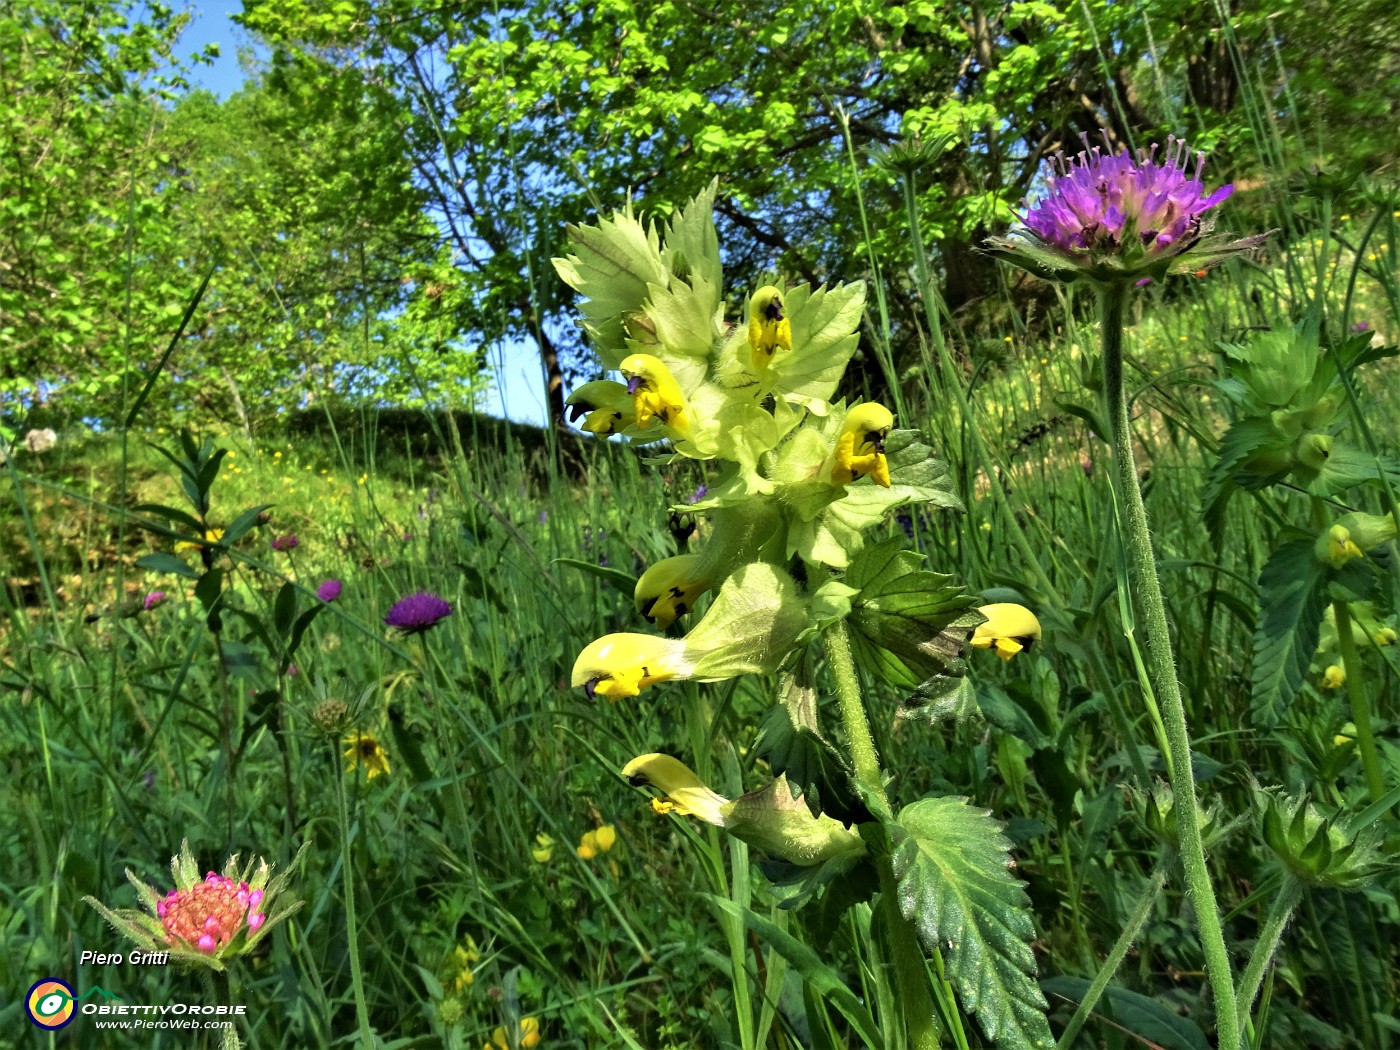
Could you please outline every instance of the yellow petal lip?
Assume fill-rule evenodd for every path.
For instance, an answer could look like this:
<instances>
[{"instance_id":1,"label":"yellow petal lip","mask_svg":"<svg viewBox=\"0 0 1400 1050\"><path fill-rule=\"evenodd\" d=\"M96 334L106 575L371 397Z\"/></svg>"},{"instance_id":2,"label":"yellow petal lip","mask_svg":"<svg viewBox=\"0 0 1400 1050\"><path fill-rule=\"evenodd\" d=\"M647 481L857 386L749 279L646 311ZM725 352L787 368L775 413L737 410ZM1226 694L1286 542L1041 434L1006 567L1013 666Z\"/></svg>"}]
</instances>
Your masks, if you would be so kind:
<instances>
[{"instance_id":1,"label":"yellow petal lip","mask_svg":"<svg viewBox=\"0 0 1400 1050\"><path fill-rule=\"evenodd\" d=\"M772 285L759 288L751 300L748 336L752 363L756 371L762 372L769 367L778 349L792 351L791 323L785 312L780 290Z\"/></svg>"},{"instance_id":2,"label":"yellow petal lip","mask_svg":"<svg viewBox=\"0 0 1400 1050\"><path fill-rule=\"evenodd\" d=\"M1014 603L996 603L981 607L979 611L987 620L976 628L970 643L973 647L994 649L1003 660L1008 660L1018 653L1028 649L1041 638L1041 627L1037 618L1029 609Z\"/></svg>"},{"instance_id":3,"label":"yellow petal lip","mask_svg":"<svg viewBox=\"0 0 1400 1050\"><path fill-rule=\"evenodd\" d=\"M572 686L585 688L590 698L601 695L615 700L638 695L645 686L673 679L688 677L695 667L687 655L684 641L637 633L617 633L604 636L591 643L579 654L572 671Z\"/></svg>"},{"instance_id":4,"label":"yellow petal lip","mask_svg":"<svg viewBox=\"0 0 1400 1050\"><path fill-rule=\"evenodd\" d=\"M888 462L885 455L885 440L894 423L894 415L884 406L876 402L867 402L852 408L846 415L837 442L831 476L833 483L843 486L869 474L876 485L889 488L891 483Z\"/></svg>"},{"instance_id":5,"label":"yellow petal lip","mask_svg":"<svg viewBox=\"0 0 1400 1050\"><path fill-rule=\"evenodd\" d=\"M653 753L636 757L623 768L622 774L634 786L651 786L666 795L664 807L654 807L659 811L675 811L724 827L726 819L723 809L730 801L711 790L685 765L671 756L659 753Z\"/></svg>"},{"instance_id":6,"label":"yellow petal lip","mask_svg":"<svg viewBox=\"0 0 1400 1050\"><path fill-rule=\"evenodd\" d=\"M639 353L630 355L619 364L619 369L628 379L626 387L627 393L632 395L637 427L648 430L654 420L659 419L663 425L680 432L687 431L691 427L685 396L665 363L652 355Z\"/></svg>"}]
</instances>

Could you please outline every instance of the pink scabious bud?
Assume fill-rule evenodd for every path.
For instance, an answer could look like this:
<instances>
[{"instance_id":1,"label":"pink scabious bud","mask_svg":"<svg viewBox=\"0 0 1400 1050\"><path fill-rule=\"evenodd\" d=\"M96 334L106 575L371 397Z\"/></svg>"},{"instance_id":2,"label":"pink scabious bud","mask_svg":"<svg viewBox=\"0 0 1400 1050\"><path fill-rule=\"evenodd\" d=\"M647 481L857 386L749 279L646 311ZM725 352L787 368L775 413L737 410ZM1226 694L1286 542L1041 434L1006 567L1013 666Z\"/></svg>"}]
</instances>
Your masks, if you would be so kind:
<instances>
[{"instance_id":1,"label":"pink scabious bud","mask_svg":"<svg viewBox=\"0 0 1400 1050\"><path fill-rule=\"evenodd\" d=\"M148 611L158 606L166 600L166 593L162 591L156 590L148 593L143 600L143 606L144 610Z\"/></svg>"},{"instance_id":2,"label":"pink scabious bud","mask_svg":"<svg viewBox=\"0 0 1400 1050\"><path fill-rule=\"evenodd\" d=\"M289 551L299 546L299 538L294 534L284 534L276 537L270 542L273 550L281 552Z\"/></svg>"},{"instance_id":3,"label":"pink scabious bud","mask_svg":"<svg viewBox=\"0 0 1400 1050\"><path fill-rule=\"evenodd\" d=\"M990 252L1043 278L1065 281L1086 278L1101 284L1130 280L1137 284L1172 273L1201 272L1227 257L1257 246L1267 235L1225 243L1209 237L1214 218L1205 214L1233 194L1232 183L1207 192L1202 177L1206 154L1189 152L1183 140L1170 136L1164 151L1155 143L1135 154L1125 148L1114 153L1105 135L1105 147L1090 146L1086 134L1082 151L1071 157L1062 152L1052 158L1044 192L1020 217L1023 225L1010 238L989 240Z\"/></svg>"},{"instance_id":4,"label":"pink scabious bud","mask_svg":"<svg viewBox=\"0 0 1400 1050\"><path fill-rule=\"evenodd\" d=\"M258 912L249 916L248 921L248 926L250 930L256 930L262 925L265 920L265 914Z\"/></svg>"},{"instance_id":5,"label":"pink scabious bud","mask_svg":"<svg viewBox=\"0 0 1400 1050\"><path fill-rule=\"evenodd\" d=\"M197 943L198 948L203 952L211 953L216 949L217 943L215 938L206 934L200 937Z\"/></svg>"}]
</instances>

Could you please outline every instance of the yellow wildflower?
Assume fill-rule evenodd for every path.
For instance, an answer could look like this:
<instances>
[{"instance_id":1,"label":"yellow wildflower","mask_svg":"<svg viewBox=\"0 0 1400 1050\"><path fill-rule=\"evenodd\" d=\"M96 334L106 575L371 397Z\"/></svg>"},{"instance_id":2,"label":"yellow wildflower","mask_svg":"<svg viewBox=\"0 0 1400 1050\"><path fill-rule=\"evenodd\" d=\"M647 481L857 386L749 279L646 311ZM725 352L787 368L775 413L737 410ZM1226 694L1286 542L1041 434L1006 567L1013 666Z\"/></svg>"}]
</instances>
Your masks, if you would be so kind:
<instances>
[{"instance_id":1,"label":"yellow wildflower","mask_svg":"<svg viewBox=\"0 0 1400 1050\"><path fill-rule=\"evenodd\" d=\"M648 430L654 420L659 419L662 424L679 433L687 433L691 424L684 395L665 363L651 354L633 354L622 361L618 368L628 379L626 390L633 398L637 427Z\"/></svg>"},{"instance_id":2,"label":"yellow wildflower","mask_svg":"<svg viewBox=\"0 0 1400 1050\"><path fill-rule=\"evenodd\" d=\"M345 738L345 742L350 745L343 754L348 761L346 772L352 772L363 766L367 771L367 779L371 780L377 775L390 773L390 766L387 753L376 737L367 733L357 732Z\"/></svg>"},{"instance_id":3,"label":"yellow wildflower","mask_svg":"<svg viewBox=\"0 0 1400 1050\"><path fill-rule=\"evenodd\" d=\"M684 641L634 633L616 633L601 637L590 644L579 654L572 672L572 686L585 688L590 699L599 694L614 700L639 695L641 688L656 683L690 676L695 666L686 656Z\"/></svg>"},{"instance_id":4,"label":"yellow wildflower","mask_svg":"<svg viewBox=\"0 0 1400 1050\"><path fill-rule=\"evenodd\" d=\"M468 934L464 944L455 946L450 962L450 971L453 975L451 981L454 992L461 992L474 983L474 964L480 959L480 953L474 939Z\"/></svg>"},{"instance_id":5,"label":"yellow wildflower","mask_svg":"<svg viewBox=\"0 0 1400 1050\"><path fill-rule=\"evenodd\" d=\"M1340 689L1346 681L1346 675L1342 666L1334 664L1328 666L1324 671L1322 683L1323 687L1330 690Z\"/></svg>"},{"instance_id":6,"label":"yellow wildflower","mask_svg":"<svg viewBox=\"0 0 1400 1050\"><path fill-rule=\"evenodd\" d=\"M551 860L555 841L549 835L541 833L535 836L536 846L531 849L532 856L536 863L545 864Z\"/></svg>"},{"instance_id":7,"label":"yellow wildflower","mask_svg":"<svg viewBox=\"0 0 1400 1050\"><path fill-rule=\"evenodd\" d=\"M201 534L203 542L195 541L178 541L175 545L175 552L180 553L186 551L196 551L205 546L219 544L225 532L222 528L211 528Z\"/></svg>"},{"instance_id":8,"label":"yellow wildflower","mask_svg":"<svg viewBox=\"0 0 1400 1050\"><path fill-rule=\"evenodd\" d=\"M531 1016L520 1019L516 1040L513 1045L521 1050L532 1050L539 1045L541 1038L538 1019ZM493 1032L491 1041L483 1046L483 1050L512 1050L512 1044L509 1040L505 1027L496 1027Z\"/></svg>"},{"instance_id":9,"label":"yellow wildflower","mask_svg":"<svg viewBox=\"0 0 1400 1050\"><path fill-rule=\"evenodd\" d=\"M638 610L648 621L663 630L692 608L697 598L710 587L709 580L697 575L695 571L700 562L699 555L679 555L661 560L646 570L635 585L634 598Z\"/></svg>"},{"instance_id":10,"label":"yellow wildflower","mask_svg":"<svg viewBox=\"0 0 1400 1050\"><path fill-rule=\"evenodd\" d=\"M980 612L987 620L976 628L970 643L975 648L994 648L1002 660L1009 660L1016 654L1031 647L1041 636L1041 627L1033 613L1024 607L1013 603L998 603L979 608Z\"/></svg>"},{"instance_id":11,"label":"yellow wildflower","mask_svg":"<svg viewBox=\"0 0 1400 1050\"><path fill-rule=\"evenodd\" d=\"M780 290L773 286L765 286L757 291L751 300L748 336L753 366L756 371L762 372L770 366L777 349L792 350L791 322L784 312Z\"/></svg>"},{"instance_id":12,"label":"yellow wildflower","mask_svg":"<svg viewBox=\"0 0 1400 1050\"><path fill-rule=\"evenodd\" d=\"M616 842L616 831L614 825L603 825L597 829L588 831L583 834L576 851L579 857L586 861L591 860L600 854L610 851Z\"/></svg>"},{"instance_id":13,"label":"yellow wildflower","mask_svg":"<svg viewBox=\"0 0 1400 1050\"><path fill-rule=\"evenodd\" d=\"M868 474L877 485L889 488L891 483L889 469L884 449L884 441L895 421L891 412L879 403L869 402L856 406L847 413L837 442L831 476L833 484L843 486Z\"/></svg>"}]
</instances>

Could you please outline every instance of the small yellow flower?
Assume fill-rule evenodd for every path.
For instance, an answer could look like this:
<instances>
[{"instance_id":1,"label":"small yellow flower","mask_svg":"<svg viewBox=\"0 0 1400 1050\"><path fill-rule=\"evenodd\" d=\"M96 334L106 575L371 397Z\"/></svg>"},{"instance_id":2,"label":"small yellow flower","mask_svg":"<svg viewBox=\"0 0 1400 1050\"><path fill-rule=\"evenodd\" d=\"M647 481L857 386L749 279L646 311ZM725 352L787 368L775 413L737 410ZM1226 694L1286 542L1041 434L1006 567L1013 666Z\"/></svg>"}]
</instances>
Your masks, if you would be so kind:
<instances>
[{"instance_id":1,"label":"small yellow flower","mask_svg":"<svg viewBox=\"0 0 1400 1050\"><path fill-rule=\"evenodd\" d=\"M553 854L554 840L549 835L541 833L535 836L536 846L532 848L531 853L536 863L545 864L551 860Z\"/></svg>"},{"instance_id":2,"label":"small yellow flower","mask_svg":"<svg viewBox=\"0 0 1400 1050\"><path fill-rule=\"evenodd\" d=\"M1346 675L1342 666L1334 664L1328 666L1324 671L1322 683L1323 687L1330 690L1340 689L1346 681Z\"/></svg>"},{"instance_id":3,"label":"small yellow flower","mask_svg":"<svg viewBox=\"0 0 1400 1050\"><path fill-rule=\"evenodd\" d=\"M588 831L583 834L577 849L578 856L585 861L591 860L602 853L610 851L616 843L616 831L614 825L603 825L597 829Z\"/></svg>"},{"instance_id":4,"label":"small yellow flower","mask_svg":"<svg viewBox=\"0 0 1400 1050\"><path fill-rule=\"evenodd\" d=\"M1339 567L1354 557L1362 557L1363 553L1352 539L1350 532L1345 526L1338 524L1332 526L1328 533L1328 550L1329 560L1335 567Z\"/></svg>"},{"instance_id":5,"label":"small yellow flower","mask_svg":"<svg viewBox=\"0 0 1400 1050\"><path fill-rule=\"evenodd\" d=\"M522 1018L519 1023L518 1033L514 1045L522 1050L532 1050L539 1045L541 1038L538 1019L532 1016ZM504 1027L496 1027L493 1032L491 1041L483 1046L483 1050L514 1050Z\"/></svg>"},{"instance_id":6,"label":"small yellow flower","mask_svg":"<svg viewBox=\"0 0 1400 1050\"><path fill-rule=\"evenodd\" d=\"M686 433L690 427L690 420L684 395L668 368L660 359L648 354L633 354L622 361L618 368L628 379L626 390L633 398L637 427L648 430L654 420L659 420L665 426L680 433Z\"/></svg>"},{"instance_id":7,"label":"small yellow flower","mask_svg":"<svg viewBox=\"0 0 1400 1050\"><path fill-rule=\"evenodd\" d=\"M869 402L856 406L847 413L837 443L831 477L834 484L844 486L868 474L877 486L891 487L889 468L884 449L884 441L895 421L891 412L879 403Z\"/></svg>"},{"instance_id":8,"label":"small yellow flower","mask_svg":"<svg viewBox=\"0 0 1400 1050\"><path fill-rule=\"evenodd\" d=\"M994 648L1002 660L1009 660L1016 654L1031 647L1033 643L1041 638L1041 627L1033 613L1024 607L1013 603L998 603L979 608L979 612L988 619L977 627L970 642L975 648Z\"/></svg>"},{"instance_id":9,"label":"small yellow flower","mask_svg":"<svg viewBox=\"0 0 1400 1050\"><path fill-rule=\"evenodd\" d=\"M769 368L777 349L792 350L791 322L785 314L780 290L773 286L764 286L755 293L751 301L748 337L753 368L760 373Z\"/></svg>"},{"instance_id":10,"label":"small yellow flower","mask_svg":"<svg viewBox=\"0 0 1400 1050\"><path fill-rule=\"evenodd\" d=\"M175 544L175 552L180 553L186 551L196 551L205 546L214 545L220 542L225 532L222 528L211 528L202 533L203 542L191 541L180 541Z\"/></svg>"},{"instance_id":11,"label":"small yellow flower","mask_svg":"<svg viewBox=\"0 0 1400 1050\"><path fill-rule=\"evenodd\" d=\"M346 771L351 773L362 766L367 769L367 779L371 780L379 774L389 774L391 770L387 753L376 737L367 733L357 732L345 738L345 742L350 745L343 754L347 761Z\"/></svg>"},{"instance_id":12,"label":"small yellow flower","mask_svg":"<svg viewBox=\"0 0 1400 1050\"><path fill-rule=\"evenodd\" d=\"M572 687L585 687L590 699L599 694L613 700L639 695L641 688L652 684L689 676L695 667L685 654L685 643L681 640L634 633L615 633L597 639L580 652L572 671Z\"/></svg>"}]
</instances>

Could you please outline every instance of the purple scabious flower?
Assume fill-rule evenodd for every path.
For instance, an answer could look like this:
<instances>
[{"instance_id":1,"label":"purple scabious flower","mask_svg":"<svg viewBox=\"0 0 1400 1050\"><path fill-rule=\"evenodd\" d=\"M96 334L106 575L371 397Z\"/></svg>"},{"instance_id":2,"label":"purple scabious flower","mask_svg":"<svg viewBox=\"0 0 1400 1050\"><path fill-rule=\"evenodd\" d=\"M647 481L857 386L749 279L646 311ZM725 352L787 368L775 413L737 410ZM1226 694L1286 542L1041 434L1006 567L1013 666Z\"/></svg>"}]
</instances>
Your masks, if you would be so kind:
<instances>
[{"instance_id":1,"label":"purple scabious flower","mask_svg":"<svg viewBox=\"0 0 1400 1050\"><path fill-rule=\"evenodd\" d=\"M1179 253L1199 239L1203 213L1231 196L1234 186L1229 183L1206 196L1200 176L1205 162L1204 152L1195 153L1195 173L1189 173L1192 157L1182 140L1171 137L1159 163L1156 143L1134 156L1126 149L1110 155L1097 146L1090 148L1085 135L1085 149L1072 159L1060 153L1051 162L1055 175L1049 181L1047 195L1024 215L1024 224L1044 242L1069 252L1121 252L1138 244L1146 254Z\"/></svg>"},{"instance_id":2,"label":"purple scabious flower","mask_svg":"<svg viewBox=\"0 0 1400 1050\"><path fill-rule=\"evenodd\" d=\"M1208 238L1214 218L1205 214L1233 194L1232 183L1207 193L1202 177L1206 154L1189 152L1183 140L1171 136L1160 156L1157 143L1134 154L1125 148L1115 154L1108 147L1090 146L1085 135L1084 150L1071 157L1061 153L1053 157L1045 194L1020 216L1025 228L1015 232L1015 239L989 241L992 252L1044 278L1066 280L1087 277L1102 283L1128 279L1139 282L1171 273L1203 271L1224 258L1262 243L1263 236L1225 243Z\"/></svg>"},{"instance_id":3,"label":"purple scabious flower","mask_svg":"<svg viewBox=\"0 0 1400 1050\"><path fill-rule=\"evenodd\" d=\"M149 611L164 602L167 596L165 592L157 590L153 590L144 596L143 605L144 610Z\"/></svg>"},{"instance_id":4,"label":"purple scabious flower","mask_svg":"<svg viewBox=\"0 0 1400 1050\"><path fill-rule=\"evenodd\" d=\"M316 590L316 594L319 599L324 602L330 602L335 600L342 594L342 584L340 580L333 578L329 578L322 582Z\"/></svg>"},{"instance_id":5,"label":"purple scabious flower","mask_svg":"<svg viewBox=\"0 0 1400 1050\"><path fill-rule=\"evenodd\" d=\"M286 534L275 537L271 542L273 550L281 552L291 550L299 546L299 538L294 534Z\"/></svg>"},{"instance_id":6,"label":"purple scabious flower","mask_svg":"<svg viewBox=\"0 0 1400 1050\"><path fill-rule=\"evenodd\" d=\"M430 592L417 592L402 598L392 606L383 619L387 626L409 633L419 633L427 630L452 614L453 610L449 603L437 595Z\"/></svg>"}]
</instances>

